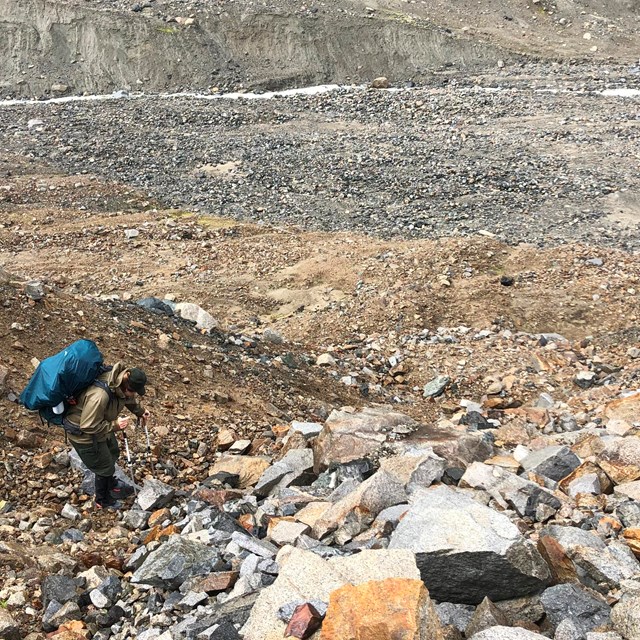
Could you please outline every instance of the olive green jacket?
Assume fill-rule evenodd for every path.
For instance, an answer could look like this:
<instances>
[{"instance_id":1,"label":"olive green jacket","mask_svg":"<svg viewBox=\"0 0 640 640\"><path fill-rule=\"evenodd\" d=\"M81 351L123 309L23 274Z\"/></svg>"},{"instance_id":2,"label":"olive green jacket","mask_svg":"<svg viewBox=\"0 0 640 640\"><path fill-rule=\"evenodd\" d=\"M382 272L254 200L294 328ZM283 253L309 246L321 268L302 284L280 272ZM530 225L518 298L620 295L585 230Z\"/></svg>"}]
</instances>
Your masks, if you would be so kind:
<instances>
[{"instance_id":1,"label":"olive green jacket","mask_svg":"<svg viewBox=\"0 0 640 640\"><path fill-rule=\"evenodd\" d=\"M99 442L104 441L114 431L113 427L118 416L125 407L138 417L142 416L145 410L136 398L127 398L120 388L125 374L129 369L121 362L117 362L111 370L101 375L98 379L105 382L113 393L113 397L102 388L93 384L79 394L76 404L69 409L65 417L72 424L79 427L83 434L79 435L68 434L68 439L77 444L90 444L95 440Z\"/></svg>"}]
</instances>

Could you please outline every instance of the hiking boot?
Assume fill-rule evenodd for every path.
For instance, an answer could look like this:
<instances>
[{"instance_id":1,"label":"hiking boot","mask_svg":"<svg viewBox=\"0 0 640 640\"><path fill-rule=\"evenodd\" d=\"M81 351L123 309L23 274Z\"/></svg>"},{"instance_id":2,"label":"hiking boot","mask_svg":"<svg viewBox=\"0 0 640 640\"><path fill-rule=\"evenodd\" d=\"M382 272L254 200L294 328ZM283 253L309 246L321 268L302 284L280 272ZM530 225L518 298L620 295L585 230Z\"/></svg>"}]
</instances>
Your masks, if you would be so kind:
<instances>
[{"instance_id":1,"label":"hiking boot","mask_svg":"<svg viewBox=\"0 0 640 640\"><path fill-rule=\"evenodd\" d=\"M123 508L123 504L119 501L112 498L107 499L109 500L102 500L100 503L97 498L95 501L95 506L96 510L113 510L111 511L119 510Z\"/></svg>"},{"instance_id":2,"label":"hiking boot","mask_svg":"<svg viewBox=\"0 0 640 640\"><path fill-rule=\"evenodd\" d=\"M115 478L114 477L110 487L110 496L115 499L119 500L124 499L134 494L134 490L133 486L123 483Z\"/></svg>"},{"instance_id":3,"label":"hiking boot","mask_svg":"<svg viewBox=\"0 0 640 640\"><path fill-rule=\"evenodd\" d=\"M115 479L113 476L106 477L95 475L95 505L96 509L105 510L103 509L116 510L122 508L122 504L111 495L110 488L113 484Z\"/></svg>"}]
</instances>

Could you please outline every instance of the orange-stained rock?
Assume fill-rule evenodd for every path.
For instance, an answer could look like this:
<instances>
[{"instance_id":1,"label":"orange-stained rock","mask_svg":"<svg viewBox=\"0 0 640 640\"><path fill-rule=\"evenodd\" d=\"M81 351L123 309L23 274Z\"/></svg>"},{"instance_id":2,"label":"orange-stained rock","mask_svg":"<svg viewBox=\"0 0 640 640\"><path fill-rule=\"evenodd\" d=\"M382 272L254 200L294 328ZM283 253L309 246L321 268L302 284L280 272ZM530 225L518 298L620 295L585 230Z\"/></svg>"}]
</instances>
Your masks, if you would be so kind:
<instances>
[{"instance_id":1,"label":"orange-stained rock","mask_svg":"<svg viewBox=\"0 0 640 640\"><path fill-rule=\"evenodd\" d=\"M539 426L545 426L550 420L548 411L546 409L535 407L522 407L523 412L528 420Z\"/></svg>"},{"instance_id":2,"label":"orange-stained rock","mask_svg":"<svg viewBox=\"0 0 640 640\"><path fill-rule=\"evenodd\" d=\"M46 453L39 454L33 457L32 464L37 468L42 470L48 467L51 463L53 459L53 454L50 452L44 452Z\"/></svg>"},{"instance_id":3,"label":"orange-stained rock","mask_svg":"<svg viewBox=\"0 0 640 640\"><path fill-rule=\"evenodd\" d=\"M332 592L329 598L329 605L320 635L320 640L415 640L442 640L443 636L440 622L434 606L422 581L414 579L390 578L385 580L365 582L355 586L348 584Z\"/></svg>"},{"instance_id":4,"label":"orange-stained rock","mask_svg":"<svg viewBox=\"0 0 640 640\"><path fill-rule=\"evenodd\" d=\"M237 521L241 527L250 533L253 533L257 526L256 518L255 518L254 514L248 513L246 514L241 514L237 519Z\"/></svg>"},{"instance_id":5,"label":"orange-stained rock","mask_svg":"<svg viewBox=\"0 0 640 640\"><path fill-rule=\"evenodd\" d=\"M576 479L588 474L595 473L598 477L600 484L601 490L603 494L610 494L613 489L613 484L610 479L600 467L592 462L588 461L583 463L559 482L559 488L564 492L568 494L569 485Z\"/></svg>"},{"instance_id":6,"label":"orange-stained rock","mask_svg":"<svg viewBox=\"0 0 640 640\"><path fill-rule=\"evenodd\" d=\"M217 437L217 447L219 451L225 451L231 447L237 438L236 434L232 430L223 428L218 432Z\"/></svg>"},{"instance_id":7,"label":"orange-stained rock","mask_svg":"<svg viewBox=\"0 0 640 640\"><path fill-rule=\"evenodd\" d=\"M587 493L579 493L574 497L577 508L585 510L603 510L607 504L606 496L602 495L595 495Z\"/></svg>"},{"instance_id":8,"label":"orange-stained rock","mask_svg":"<svg viewBox=\"0 0 640 640\"><path fill-rule=\"evenodd\" d=\"M172 524L165 528L163 528L159 525L152 528L144 539L143 544L149 544L150 542L159 540L181 532L176 526Z\"/></svg>"},{"instance_id":9,"label":"orange-stained rock","mask_svg":"<svg viewBox=\"0 0 640 640\"><path fill-rule=\"evenodd\" d=\"M575 444L571 446L571 450L580 458L585 459L591 456L598 456L604 448L604 444L602 440L598 435L589 434L581 439Z\"/></svg>"},{"instance_id":10,"label":"orange-stained rock","mask_svg":"<svg viewBox=\"0 0 640 640\"><path fill-rule=\"evenodd\" d=\"M513 471L515 473L520 469L520 465L513 456L505 455L497 455L490 458L485 461L485 464L499 467Z\"/></svg>"},{"instance_id":11,"label":"orange-stained rock","mask_svg":"<svg viewBox=\"0 0 640 640\"><path fill-rule=\"evenodd\" d=\"M223 572L217 572L209 574L196 583L194 586L194 591L203 591L209 594L225 591L233 586L237 580L239 573L236 571L225 571Z\"/></svg>"},{"instance_id":12,"label":"orange-stained rock","mask_svg":"<svg viewBox=\"0 0 640 640\"><path fill-rule=\"evenodd\" d=\"M616 484L620 484L634 481L640 479L640 437L634 436L629 436L606 442L604 447L598 458L598 464Z\"/></svg>"},{"instance_id":13,"label":"orange-stained rock","mask_svg":"<svg viewBox=\"0 0 640 640\"><path fill-rule=\"evenodd\" d=\"M278 438L282 438L290 429L290 425L276 425L271 427L272 432L273 432L277 439Z\"/></svg>"},{"instance_id":14,"label":"orange-stained rock","mask_svg":"<svg viewBox=\"0 0 640 640\"><path fill-rule=\"evenodd\" d=\"M640 559L640 526L635 528L628 528L624 530L622 534L624 538L626 543L629 547L636 557Z\"/></svg>"},{"instance_id":15,"label":"orange-stained rock","mask_svg":"<svg viewBox=\"0 0 640 640\"><path fill-rule=\"evenodd\" d=\"M153 527L161 524L164 520L171 519L171 515L168 508L163 508L157 510L150 515L148 522L148 527Z\"/></svg>"},{"instance_id":16,"label":"orange-stained rock","mask_svg":"<svg viewBox=\"0 0 640 640\"><path fill-rule=\"evenodd\" d=\"M543 536L538 540L537 548L549 567L555 583L572 582L577 580L577 573L573 562L566 554L564 548L553 538L549 536Z\"/></svg>"},{"instance_id":17,"label":"orange-stained rock","mask_svg":"<svg viewBox=\"0 0 640 640\"><path fill-rule=\"evenodd\" d=\"M609 420L617 420L626 422L632 424L637 421L637 417L640 412L640 393L635 394L627 397L616 399L606 404L604 414Z\"/></svg>"},{"instance_id":18,"label":"orange-stained rock","mask_svg":"<svg viewBox=\"0 0 640 640\"><path fill-rule=\"evenodd\" d=\"M94 552L83 552L78 555L78 558L81 564L88 569L94 566L99 566L104 565L104 560L101 554Z\"/></svg>"},{"instance_id":19,"label":"orange-stained rock","mask_svg":"<svg viewBox=\"0 0 640 640\"><path fill-rule=\"evenodd\" d=\"M220 472L225 472L239 475L239 488L243 489L255 484L266 469L270 466L271 462L270 458L241 455L225 454L219 458L209 470L209 476L213 476Z\"/></svg>"}]
</instances>

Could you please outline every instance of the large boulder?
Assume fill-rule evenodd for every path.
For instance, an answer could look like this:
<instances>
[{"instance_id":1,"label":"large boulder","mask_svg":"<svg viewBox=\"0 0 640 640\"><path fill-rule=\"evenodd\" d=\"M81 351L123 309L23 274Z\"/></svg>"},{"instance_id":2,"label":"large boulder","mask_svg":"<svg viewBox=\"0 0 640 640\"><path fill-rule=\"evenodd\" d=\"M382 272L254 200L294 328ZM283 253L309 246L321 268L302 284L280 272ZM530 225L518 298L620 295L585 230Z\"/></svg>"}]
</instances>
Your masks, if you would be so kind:
<instances>
[{"instance_id":1,"label":"large boulder","mask_svg":"<svg viewBox=\"0 0 640 640\"><path fill-rule=\"evenodd\" d=\"M347 584L331 593L327 612L322 627L322 640L344 640L352 638L365 638L373 640L395 640L399 638L406 640L442 640L443 636L438 615L421 579L389 578L385 580L370 581L357 585Z\"/></svg>"},{"instance_id":2,"label":"large boulder","mask_svg":"<svg viewBox=\"0 0 640 640\"><path fill-rule=\"evenodd\" d=\"M516 526L505 516L475 501L469 496L443 484L418 492L413 496L410 508L391 537L389 549L409 549L414 552L423 581L436 601L472 604L479 604L486 596L495 601L513 598L541 591L551 578L548 566L533 545L522 536Z\"/></svg>"},{"instance_id":3,"label":"large boulder","mask_svg":"<svg viewBox=\"0 0 640 640\"><path fill-rule=\"evenodd\" d=\"M278 616L279 609L285 605L292 603L319 601L329 602L330 594L346 584L356 585L373 580L383 580L387 578L419 579L420 575L416 566L413 554L405 550L388 551L388 550L366 551L347 557L337 557L326 560L312 552L292 547L284 547L279 553L276 559L279 566L279 574L274 583L260 592L249 618L240 632L244 640L282 640L286 625Z\"/></svg>"},{"instance_id":4,"label":"large boulder","mask_svg":"<svg viewBox=\"0 0 640 640\"><path fill-rule=\"evenodd\" d=\"M334 410L328 417L322 430L313 443L314 459L314 469L317 474L334 463L344 463L373 454L386 442L390 434L411 432L416 426L415 421L407 415L380 407L367 407L361 411L345 410Z\"/></svg>"},{"instance_id":5,"label":"large boulder","mask_svg":"<svg viewBox=\"0 0 640 640\"><path fill-rule=\"evenodd\" d=\"M177 589L185 580L194 576L205 575L211 572L220 570L225 566L217 550L199 542L184 539L179 536L171 536L168 541L149 554L143 563L133 574L131 582L135 584L145 584L167 589Z\"/></svg>"}]
</instances>

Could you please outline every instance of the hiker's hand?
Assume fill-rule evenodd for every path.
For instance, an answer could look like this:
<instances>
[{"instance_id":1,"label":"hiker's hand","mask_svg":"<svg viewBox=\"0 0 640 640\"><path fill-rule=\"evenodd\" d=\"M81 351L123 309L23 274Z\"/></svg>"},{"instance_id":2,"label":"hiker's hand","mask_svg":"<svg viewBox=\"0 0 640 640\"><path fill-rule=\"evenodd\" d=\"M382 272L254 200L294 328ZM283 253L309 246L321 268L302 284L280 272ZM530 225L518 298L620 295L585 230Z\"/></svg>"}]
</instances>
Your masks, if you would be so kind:
<instances>
[{"instance_id":1,"label":"hiker's hand","mask_svg":"<svg viewBox=\"0 0 640 640\"><path fill-rule=\"evenodd\" d=\"M127 417L118 417L117 422L118 429L119 431L123 431L128 427L129 423L129 418Z\"/></svg>"},{"instance_id":2,"label":"hiker's hand","mask_svg":"<svg viewBox=\"0 0 640 640\"><path fill-rule=\"evenodd\" d=\"M142 415L140 419L143 425L146 425L147 421L150 416L151 415L149 409L145 410L143 415Z\"/></svg>"}]
</instances>

